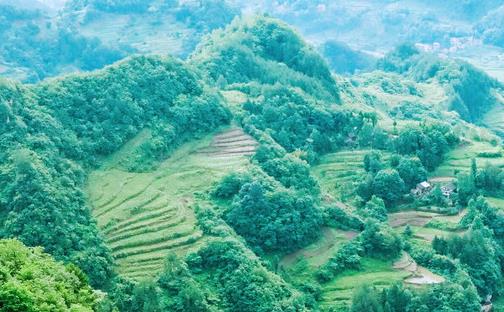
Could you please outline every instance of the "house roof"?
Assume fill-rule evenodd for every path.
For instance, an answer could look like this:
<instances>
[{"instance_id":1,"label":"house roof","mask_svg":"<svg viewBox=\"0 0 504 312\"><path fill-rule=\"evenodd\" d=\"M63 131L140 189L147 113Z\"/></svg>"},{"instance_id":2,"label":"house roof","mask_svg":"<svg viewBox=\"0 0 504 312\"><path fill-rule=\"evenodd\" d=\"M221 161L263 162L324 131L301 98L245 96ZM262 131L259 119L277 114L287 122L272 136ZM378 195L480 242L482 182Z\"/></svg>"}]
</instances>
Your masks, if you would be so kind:
<instances>
[{"instance_id":1,"label":"house roof","mask_svg":"<svg viewBox=\"0 0 504 312\"><path fill-rule=\"evenodd\" d=\"M431 186L430 183L429 183L426 181L422 182L420 184L421 187L426 188L430 187Z\"/></svg>"}]
</instances>

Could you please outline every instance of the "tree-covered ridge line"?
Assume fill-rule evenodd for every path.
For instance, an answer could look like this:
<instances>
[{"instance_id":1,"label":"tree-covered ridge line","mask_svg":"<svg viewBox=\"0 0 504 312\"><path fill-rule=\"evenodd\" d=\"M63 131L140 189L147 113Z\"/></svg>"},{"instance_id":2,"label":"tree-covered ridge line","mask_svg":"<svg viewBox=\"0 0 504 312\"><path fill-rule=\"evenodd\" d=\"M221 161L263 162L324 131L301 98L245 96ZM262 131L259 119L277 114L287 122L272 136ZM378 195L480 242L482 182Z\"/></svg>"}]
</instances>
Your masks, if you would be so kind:
<instances>
[{"instance_id":1,"label":"tree-covered ridge line","mask_svg":"<svg viewBox=\"0 0 504 312\"><path fill-rule=\"evenodd\" d=\"M88 274L94 286L103 287L109 283L113 273L112 260L90 215L88 204L83 190L88 170L97 165L101 158L116 150L130 138L144 128L152 128L153 139L139 149L137 161L132 163L132 168L137 170L150 165L138 159L150 159L152 164L163 158L179 144L190 138L211 130L229 121L230 116L221 99L214 91L204 85L192 71L181 62L170 58L148 57L137 57L107 68L99 72L83 75L74 75L32 86L24 86L8 81L2 81L1 95L2 131L1 179L2 237L17 237L27 244L33 246L43 246L58 259L75 262Z\"/></svg>"},{"instance_id":2,"label":"tree-covered ridge line","mask_svg":"<svg viewBox=\"0 0 504 312\"><path fill-rule=\"evenodd\" d=\"M263 16L237 18L224 29L215 31L199 45L190 57L190 62L195 64L212 81L221 86L239 87L241 83L246 85L255 82L262 84L273 84L278 83L298 88L317 99L328 102L339 103L338 88L326 62L312 47L306 44L299 34L285 24L275 19Z\"/></svg>"},{"instance_id":3,"label":"tree-covered ridge line","mask_svg":"<svg viewBox=\"0 0 504 312\"><path fill-rule=\"evenodd\" d=\"M498 81L481 70L470 64L459 60L446 59L442 59L434 55L420 52L416 47L406 44L400 46L380 60L378 62L378 68L387 71L400 73L417 81L422 82L436 80L444 86L448 97L446 105L447 109L457 112L462 119L471 122L479 122L493 107L499 103L499 98L494 94L503 90L503 85Z\"/></svg>"},{"instance_id":4,"label":"tree-covered ridge line","mask_svg":"<svg viewBox=\"0 0 504 312\"><path fill-rule=\"evenodd\" d=\"M447 159L447 154L467 143L454 128L463 123L454 113L451 121L435 109L425 121L404 117L418 106L402 104L394 116L382 102L358 88L360 81L333 76L324 60L287 25L267 16L237 19L229 27L206 38L187 63L170 57L144 56L132 57L99 71L48 80L34 85L23 85L10 81L0 81L0 147L8 153L0 154L0 214L3 237L17 237L27 244L44 246L56 259L77 264L89 277L92 285L108 292L95 310L102 312L129 311L155 312L160 311L332 311L338 305L322 293L337 290L340 276L364 273L366 261L382 261L388 267L403 252L408 252L415 261L446 278L447 283L418 292L397 286L383 289L366 288L356 293L352 311L446 311L473 311L487 295L499 295L502 214L481 199L474 199L478 194L500 196L502 171L492 166L479 171L475 164L469 175L461 174L452 194L447 197L438 186L421 198L411 192ZM131 254L141 255L147 242L156 252L181 245L164 244L165 237L156 236L156 227L164 227L166 236L176 239L188 231L197 229L206 240L190 252L167 255L160 275L158 265L143 259L154 272L150 281L134 282L114 273L113 260L89 212L90 203L84 190L88 174L135 137L143 136L114 166L124 174L117 179L152 170L181 146L232 122L255 138L259 144L250 162L218 183L196 189L189 177L205 177L200 167L189 164L190 175L178 172L188 185L154 178L161 185L152 198L143 198L129 206L133 213L143 213L133 229L155 233L143 241L127 241L124 246L135 248ZM444 213L458 213L469 202L469 212L457 225L433 222L430 226L460 230L460 237L418 242L417 228L400 229L388 223L391 211L435 208ZM323 227L351 232L340 247L334 248L315 270L307 269L300 280L280 268L281 257L318 244ZM342 151L364 155L343 165L358 168L344 200L325 193L321 187L322 177L315 177L313 166L322 164L325 155ZM151 219L153 212L169 220L168 207L153 205L154 211L141 211L168 188L183 188L191 199L183 199L193 218L181 231ZM404 93L421 98L420 85L397 74L376 73L361 85L377 83L384 93ZM133 197L102 199L114 208ZM380 62L394 66L410 60L389 58ZM229 135L221 144L233 143L240 136ZM132 225L109 218L109 226ZM403 118L388 125L383 124L402 114ZM430 109L426 105L420 109L420 117ZM500 151L483 157L500 157ZM447 299L439 303L436 293ZM122 239L124 231L113 239ZM468 261L479 254L478 261ZM465 295L450 300L457 293ZM138 185L148 180L138 179Z\"/></svg>"}]
</instances>

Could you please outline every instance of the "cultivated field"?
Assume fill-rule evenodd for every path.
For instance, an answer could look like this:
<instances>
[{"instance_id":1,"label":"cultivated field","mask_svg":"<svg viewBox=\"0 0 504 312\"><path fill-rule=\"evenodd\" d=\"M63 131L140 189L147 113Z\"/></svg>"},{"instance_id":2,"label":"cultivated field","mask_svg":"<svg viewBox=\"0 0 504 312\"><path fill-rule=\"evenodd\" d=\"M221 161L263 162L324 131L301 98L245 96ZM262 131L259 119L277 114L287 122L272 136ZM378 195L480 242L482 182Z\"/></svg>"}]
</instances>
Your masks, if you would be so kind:
<instances>
[{"instance_id":1,"label":"cultivated field","mask_svg":"<svg viewBox=\"0 0 504 312\"><path fill-rule=\"evenodd\" d=\"M396 283L404 280L412 274L404 270L395 269L392 262L368 258L362 258L362 270L348 270L339 275L333 280L323 286L323 294L321 306L326 308L330 306L335 308L335 311L348 311L348 307L351 303L351 300L354 293L355 289L364 285L371 285L380 289L391 286Z\"/></svg>"},{"instance_id":2,"label":"cultivated field","mask_svg":"<svg viewBox=\"0 0 504 312\"><path fill-rule=\"evenodd\" d=\"M444 176L453 177L457 171L461 172L470 170L471 162L473 158L477 161L479 167L483 167L487 163L489 163L500 167L504 167L504 157L496 158L491 158L479 157L478 154L484 152L492 153L502 151L500 147L492 145L486 142L471 142L467 145L461 146L451 151L445 156L445 160L442 165L438 167L432 175L434 177Z\"/></svg>"},{"instance_id":3,"label":"cultivated field","mask_svg":"<svg viewBox=\"0 0 504 312\"><path fill-rule=\"evenodd\" d=\"M354 190L353 184L361 179L365 173L363 162L364 156L372 150L349 150L328 154L322 157L319 164L313 167L312 168L312 174L317 178L323 192L335 199L345 201L350 197ZM387 162L389 155L382 151L382 160Z\"/></svg>"},{"instance_id":4,"label":"cultivated field","mask_svg":"<svg viewBox=\"0 0 504 312\"><path fill-rule=\"evenodd\" d=\"M140 138L135 138L98 170L92 173L89 179L88 193L93 207L93 213L119 267L119 272L124 275L136 279L152 276L158 273L168 252L172 251L178 254L184 254L196 248L206 239L196 224L196 219L192 208L194 204L203 200L198 194L209 190L218 180L229 172L242 169L248 165L248 156L254 152L257 143L240 129L233 128L181 146L171 157L159 165L154 171L140 173L128 172L121 168L119 158L128 156L128 151L138 144L146 135L142 133Z\"/></svg>"}]
</instances>

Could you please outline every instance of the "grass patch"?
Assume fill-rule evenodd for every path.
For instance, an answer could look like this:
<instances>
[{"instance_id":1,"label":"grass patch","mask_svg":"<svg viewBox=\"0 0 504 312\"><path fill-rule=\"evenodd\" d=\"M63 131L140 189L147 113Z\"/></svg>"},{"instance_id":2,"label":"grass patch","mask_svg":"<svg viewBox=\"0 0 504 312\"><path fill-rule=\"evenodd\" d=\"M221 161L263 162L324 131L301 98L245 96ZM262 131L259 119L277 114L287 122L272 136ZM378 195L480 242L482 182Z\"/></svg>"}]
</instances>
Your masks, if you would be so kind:
<instances>
[{"instance_id":1,"label":"grass patch","mask_svg":"<svg viewBox=\"0 0 504 312\"><path fill-rule=\"evenodd\" d=\"M445 161L436 170L432 175L433 177L446 176L453 177L457 171L459 172L470 171L471 161L474 157L478 164L481 168L487 163L500 167L504 167L504 157L494 158L480 157L481 153L495 154L501 151L500 147L496 147L487 142L472 142L471 144L459 147L446 154Z\"/></svg>"},{"instance_id":2,"label":"grass patch","mask_svg":"<svg viewBox=\"0 0 504 312\"><path fill-rule=\"evenodd\" d=\"M325 308L333 307L338 311L346 311L351 302L354 291L359 287L365 285L372 285L378 288L383 288L388 287L398 282L401 282L411 274L401 270L393 269L393 261L386 261L369 258L362 258L361 262L362 266L362 270L348 270L338 275L335 279L328 283L323 285L323 299L320 305Z\"/></svg>"},{"instance_id":3,"label":"grass patch","mask_svg":"<svg viewBox=\"0 0 504 312\"><path fill-rule=\"evenodd\" d=\"M491 205L499 209L500 209L504 210L504 199L500 198L492 197L486 197L486 198L490 205Z\"/></svg>"},{"instance_id":4,"label":"grass patch","mask_svg":"<svg viewBox=\"0 0 504 312\"><path fill-rule=\"evenodd\" d=\"M318 165L312 167L311 172L317 179L321 187L323 193L330 195L333 198L341 201L345 201L351 197L353 197L354 188L353 184L361 179L365 174L363 162L365 155L371 152L371 150L366 149L364 150L358 150L344 151L328 154L322 157ZM390 155L386 152L382 152L382 160L387 162Z\"/></svg>"}]
</instances>

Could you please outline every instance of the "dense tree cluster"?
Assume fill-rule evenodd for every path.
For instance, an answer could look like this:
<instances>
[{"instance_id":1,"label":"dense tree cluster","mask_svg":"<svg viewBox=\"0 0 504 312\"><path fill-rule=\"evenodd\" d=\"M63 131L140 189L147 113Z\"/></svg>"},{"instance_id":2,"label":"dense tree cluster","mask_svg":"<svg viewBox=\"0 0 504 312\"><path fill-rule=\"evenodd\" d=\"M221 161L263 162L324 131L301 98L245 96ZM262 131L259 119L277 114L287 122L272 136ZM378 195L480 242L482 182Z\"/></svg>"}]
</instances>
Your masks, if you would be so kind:
<instances>
[{"instance_id":1,"label":"dense tree cluster","mask_svg":"<svg viewBox=\"0 0 504 312\"><path fill-rule=\"evenodd\" d=\"M502 253L502 247L498 246L495 240L493 231L484 225L482 220L477 216L472 223L468 233L463 236L454 236L446 240L438 237L433 243L433 247L438 254L447 255L455 259L459 259L461 263L465 266L468 273L481 296L484 298L488 295L492 295L497 294L501 286L502 272L500 257Z\"/></svg>"},{"instance_id":2,"label":"dense tree cluster","mask_svg":"<svg viewBox=\"0 0 504 312\"><path fill-rule=\"evenodd\" d=\"M258 181L243 185L234 201L231 209L226 216L226 221L253 246L259 247L267 251L275 250L292 251L314 240L319 234L318 230L322 222L322 216L312 195L301 195L294 192L280 189L269 191Z\"/></svg>"},{"instance_id":3,"label":"dense tree cluster","mask_svg":"<svg viewBox=\"0 0 504 312\"><path fill-rule=\"evenodd\" d=\"M453 311L468 312L479 311L481 308L478 295L472 284L462 277L455 282L449 282L430 287L424 292L416 293L400 285L395 285L380 291L376 287L366 286L361 287L355 292L350 310L352 312L405 312L410 311L414 312L435 311Z\"/></svg>"},{"instance_id":4,"label":"dense tree cluster","mask_svg":"<svg viewBox=\"0 0 504 312\"><path fill-rule=\"evenodd\" d=\"M0 240L0 310L8 312L24 311L28 312L47 311L64 311L87 312L94 311L98 298L88 284L87 277L75 266L70 264L66 266L54 260L50 255L43 253L42 248L28 248L16 240Z\"/></svg>"},{"instance_id":5,"label":"dense tree cluster","mask_svg":"<svg viewBox=\"0 0 504 312\"><path fill-rule=\"evenodd\" d=\"M319 155L334 151L346 145L350 135L359 130L364 122L362 116L348 111L335 109L321 104L305 96L294 89L284 86L276 85L263 88L263 97L257 100L251 100L244 104L245 116L241 122L245 125L245 129L252 132L257 131L266 132L280 145L288 152L293 152L297 150L304 150L307 154L306 159L311 162Z\"/></svg>"},{"instance_id":6,"label":"dense tree cluster","mask_svg":"<svg viewBox=\"0 0 504 312\"><path fill-rule=\"evenodd\" d=\"M475 159L472 159L471 173L466 173L462 172L457 175L457 180L458 200L461 205L465 205L469 202L471 198L480 194L496 196L503 196L504 192L504 170L494 165L488 164L480 170Z\"/></svg>"},{"instance_id":7,"label":"dense tree cluster","mask_svg":"<svg viewBox=\"0 0 504 312\"><path fill-rule=\"evenodd\" d=\"M445 153L459 142L459 138L456 136L451 127L445 124L437 123L428 125L424 124L418 127L409 127L401 131L399 135L393 141L393 147L396 152L402 155L415 156L419 158L423 166L430 172L443 162Z\"/></svg>"},{"instance_id":8,"label":"dense tree cluster","mask_svg":"<svg viewBox=\"0 0 504 312\"><path fill-rule=\"evenodd\" d=\"M159 277L152 281L135 284L125 281L119 281L109 297L101 305L100 311L107 312L113 311L114 306L125 312L195 311L193 312L212 311L253 312L258 311L306 311L306 299L292 289L280 278L266 269L255 256L233 238L227 238L220 241L210 242L195 253L188 255L186 259L180 259L174 253L167 256L163 270Z\"/></svg>"},{"instance_id":9,"label":"dense tree cluster","mask_svg":"<svg viewBox=\"0 0 504 312\"><path fill-rule=\"evenodd\" d=\"M315 273L317 279L323 283L330 281L336 276L346 270L360 270L361 258L365 256L381 259L394 259L398 257L404 246L401 237L385 223L381 222L375 218L369 217L364 225L364 229L357 238L345 244L323 265ZM373 198L373 204L380 201ZM382 208L385 209L383 202L381 202Z\"/></svg>"},{"instance_id":10,"label":"dense tree cluster","mask_svg":"<svg viewBox=\"0 0 504 312\"><path fill-rule=\"evenodd\" d=\"M274 19L265 17L235 19L225 30L215 32L206 40L202 42L191 57L191 61L207 74L214 81L225 79L226 84L247 83L255 81L265 84L279 83L299 88L317 98L335 102L339 101L338 89L326 63L312 48L305 44L298 34L284 24Z\"/></svg>"}]
</instances>

